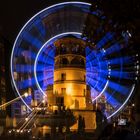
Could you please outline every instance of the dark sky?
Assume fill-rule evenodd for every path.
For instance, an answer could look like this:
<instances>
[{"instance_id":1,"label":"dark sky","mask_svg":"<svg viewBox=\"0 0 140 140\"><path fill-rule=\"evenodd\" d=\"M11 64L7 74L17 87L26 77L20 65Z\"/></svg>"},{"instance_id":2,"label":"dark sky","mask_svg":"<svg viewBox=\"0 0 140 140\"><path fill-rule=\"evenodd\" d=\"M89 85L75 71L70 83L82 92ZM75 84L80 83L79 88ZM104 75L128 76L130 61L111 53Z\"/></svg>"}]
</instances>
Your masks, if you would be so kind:
<instances>
[{"instance_id":1,"label":"dark sky","mask_svg":"<svg viewBox=\"0 0 140 140\"><path fill-rule=\"evenodd\" d=\"M24 24L33 16L38 12L43 9L49 6L50 5L61 2L68 1L75 1L73 0L0 0L0 34L1 34L6 38L12 43L13 43L18 33ZM77 0L80 1L87 1L89 2L91 0Z\"/></svg>"},{"instance_id":2,"label":"dark sky","mask_svg":"<svg viewBox=\"0 0 140 140\"><path fill-rule=\"evenodd\" d=\"M60 2L67 1L69 0L0 0L0 34L4 36L6 38L13 44L14 41L18 33L24 24L33 16L38 12L43 9L49 6L50 5Z\"/></svg>"},{"instance_id":3,"label":"dark sky","mask_svg":"<svg viewBox=\"0 0 140 140\"><path fill-rule=\"evenodd\" d=\"M0 3L0 33L12 43L15 39L18 33L24 24L35 14L39 11L43 9L52 3L58 2L55 0L1 0Z\"/></svg>"}]
</instances>

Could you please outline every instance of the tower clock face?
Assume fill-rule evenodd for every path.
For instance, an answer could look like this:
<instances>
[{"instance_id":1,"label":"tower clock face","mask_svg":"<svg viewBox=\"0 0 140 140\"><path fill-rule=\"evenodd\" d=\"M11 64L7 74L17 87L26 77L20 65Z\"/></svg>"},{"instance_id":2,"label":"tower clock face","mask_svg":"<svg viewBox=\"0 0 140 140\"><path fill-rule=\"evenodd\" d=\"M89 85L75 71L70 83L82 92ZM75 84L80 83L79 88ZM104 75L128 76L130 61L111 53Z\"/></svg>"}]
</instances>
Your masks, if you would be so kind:
<instances>
[{"instance_id":1,"label":"tower clock face","mask_svg":"<svg viewBox=\"0 0 140 140\"><path fill-rule=\"evenodd\" d=\"M91 4L83 2L64 2L46 8L39 12L30 19L23 27L19 33L14 43L11 56L11 74L13 86L18 96L20 96L25 105L32 111L31 103L34 98L39 97L39 101L45 96L46 99L48 96L46 90L50 88L55 85L54 76L55 71L58 63L60 65L60 60L56 63L56 55L58 52L56 47L55 42L68 36L71 38L73 37L82 41L85 42L84 51L81 48L80 44L75 43L75 48L70 45L64 47L65 43L61 43L62 49L65 49L66 53L68 50L73 53L69 53L68 62L63 57L62 62L67 65L70 63L76 66L84 64L84 74L76 71L77 77L83 74L81 80L85 80L85 84L90 90L91 102L94 104L98 103L101 108L108 119L110 118L120 111L125 105L132 95L135 88L135 82L137 79L137 72L139 68L138 54L132 53L129 48L126 44L124 40L120 40L116 33L112 31L105 31L103 35L95 43L90 46L88 41L83 37L83 31L86 22L90 15L91 21L88 23L97 30L104 29L104 26L99 23L103 23L103 19L98 14L99 11L90 12L90 8ZM62 87L63 92L67 92L70 91L69 94L73 94L73 87L67 86L70 88ZM80 49L80 53L85 52L83 59L82 54L78 59L74 53L79 51ZM22 96L26 91L31 95L26 98L22 98ZM63 72L63 79L66 80L68 75L67 72ZM85 92L84 89L79 93ZM57 90L52 92L57 93ZM76 59L72 61L73 57ZM61 55L65 54L64 51ZM61 77L61 74L58 75Z\"/></svg>"}]
</instances>

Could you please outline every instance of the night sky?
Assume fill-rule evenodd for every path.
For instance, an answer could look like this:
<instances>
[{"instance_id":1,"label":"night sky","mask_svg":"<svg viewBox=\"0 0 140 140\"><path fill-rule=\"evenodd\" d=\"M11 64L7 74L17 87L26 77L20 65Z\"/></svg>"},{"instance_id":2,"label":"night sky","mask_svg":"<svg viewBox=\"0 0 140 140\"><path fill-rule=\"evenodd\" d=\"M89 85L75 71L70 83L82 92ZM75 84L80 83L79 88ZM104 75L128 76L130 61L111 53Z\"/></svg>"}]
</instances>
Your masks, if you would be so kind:
<instances>
[{"instance_id":1,"label":"night sky","mask_svg":"<svg viewBox=\"0 0 140 140\"><path fill-rule=\"evenodd\" d=\"M4 0L0 1L0 31L1 35L8 39L12 44L18 33L24 24L35 14L39 11L43 9L52 3L51 1L56 2L56 0L55 1L51 0Z\"/></svg>"},{"instance_id":2,"label":"night sky","mask_svg":"<svg viewBox=\"0 0 140 140\"><path fill-rule=\"evenodd\" d=\"M74 1L72 0L1 0L0 3L0 34L6 38L13 44L14 41L18 33L24 24L33 16L38 12L43 9L49 6L50 5L61 2L66 1ZM80 1L84 1L82 0L77 0Z\"/></svg>"}]
</instances>

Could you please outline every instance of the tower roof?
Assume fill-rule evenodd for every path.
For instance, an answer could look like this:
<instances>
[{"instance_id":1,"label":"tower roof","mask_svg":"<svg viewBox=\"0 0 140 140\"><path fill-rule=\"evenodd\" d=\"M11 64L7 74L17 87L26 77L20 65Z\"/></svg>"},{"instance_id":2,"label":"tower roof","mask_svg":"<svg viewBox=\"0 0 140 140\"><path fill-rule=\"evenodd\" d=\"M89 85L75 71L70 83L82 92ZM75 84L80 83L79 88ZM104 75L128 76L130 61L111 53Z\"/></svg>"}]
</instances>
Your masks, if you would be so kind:
<instances>
[{"instance_id":1,"label":"tower roof","mask_svg":"<svg viewBox=\"0 0 140 140\"><path fill-rule=\"evenodd\" d=\"M86 44L84 40L83 42L83 40L76 37L72 35L69 35L64 37L60 39L58 39L58 40L54 42L54 45L57 47L62 47L64 46L69 47L73 47L71 46L75 47L73 46L77 47L75 46L85 47Z\"/></svg>"}]
</instances>

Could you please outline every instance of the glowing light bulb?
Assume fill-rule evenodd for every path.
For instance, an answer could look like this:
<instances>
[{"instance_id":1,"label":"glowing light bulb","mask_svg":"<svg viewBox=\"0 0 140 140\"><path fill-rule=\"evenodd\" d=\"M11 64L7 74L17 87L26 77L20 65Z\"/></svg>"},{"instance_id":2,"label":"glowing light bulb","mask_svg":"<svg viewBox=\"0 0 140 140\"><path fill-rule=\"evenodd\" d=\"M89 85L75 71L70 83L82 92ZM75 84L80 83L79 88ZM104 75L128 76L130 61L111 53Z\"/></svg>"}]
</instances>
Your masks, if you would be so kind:
<instances>
[{"instance_id":1,"label":"glowing light bulb","mask_svg":"<svg viewBox=\"0 0 140 140\"><path fill-rule=\"evenodd\" d=\"M45 100L42 100L42 103L45 103Z\"/></svg>"},{"instance_id":2,"label":"glowing light bulb","mask_svg":"<svg viewBox=\"0 0 140 140\"><path fill-rule=\"evenodd\" d=\"M23 94L25 95L23 96L28 97L28 93L27 92Z\"/></svg>"},{"instance_id":3,"label":"glowing light bulb","mask_svg":"<svg viewBox=\"0 0 140 140\"><path fill-rule=\"evenodd\" d=\"M29 119L30 118L25 118L25 121L28 121Z\"/></svg>"}]
</instances>

